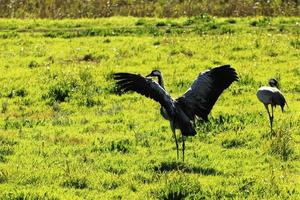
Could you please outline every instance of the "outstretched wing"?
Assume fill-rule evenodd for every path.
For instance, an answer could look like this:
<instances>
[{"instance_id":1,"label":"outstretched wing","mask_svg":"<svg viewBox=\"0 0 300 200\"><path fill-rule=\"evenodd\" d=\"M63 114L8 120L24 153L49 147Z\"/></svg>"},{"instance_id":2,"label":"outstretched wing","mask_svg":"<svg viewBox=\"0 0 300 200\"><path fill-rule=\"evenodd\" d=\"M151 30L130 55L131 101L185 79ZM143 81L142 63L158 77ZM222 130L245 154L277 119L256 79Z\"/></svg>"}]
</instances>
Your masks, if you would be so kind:
<instances>
[{"instance_id":1,"label":"outstretched wing","mask_svg":"<svg viewBox=\"0 0 300 200\"><path fill-rule=\"evenodd\" d=\"M195 119L196 116L201 118L207 121L207 117L218 98L224 90L230 86L233 81L237 81L238 77L235 69L230 67L230 65L223 65L225 66L216 67L199 74L198 78L194 81L190 88L186 91L184 95L175 100L180 105L191 120Z\"/></svg>"},{"instance_id":2,"label":"outstretched wing","mask_svg":"<svg viewBox=\"0 0 300 200\"><path fill-rule=\"evenodd\" d=\"M166 91L157 83L148 78L139 75L128 73L114 73L114 80L116 80L116 85L117 83L118 88L121 92L134 91L140 94L150 98L160 103L167 111L170 115L170 116L174 116L175 111L174 108L174 101Z\"/></svg>"}]
</instances>

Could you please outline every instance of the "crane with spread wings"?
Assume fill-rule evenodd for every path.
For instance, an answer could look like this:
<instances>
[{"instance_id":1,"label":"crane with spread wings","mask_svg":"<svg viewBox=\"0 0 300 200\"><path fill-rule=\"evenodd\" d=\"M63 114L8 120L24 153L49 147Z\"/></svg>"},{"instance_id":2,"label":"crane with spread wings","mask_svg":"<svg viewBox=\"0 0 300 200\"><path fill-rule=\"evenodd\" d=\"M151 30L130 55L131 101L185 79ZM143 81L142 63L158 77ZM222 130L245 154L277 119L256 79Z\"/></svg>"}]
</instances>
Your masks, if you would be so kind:
<instances>
[{"instance_id":1,"label":"crane with spread wings","mask_svg":"<svg viewBox=\"0 0 300 200\"><path fill-rule=\"evenodd\" d=\"M222 65L224 66L215 67L199 74L199 75L188 90L180 97L175 99L172 98L165 89L162 73L158 70L153 70L150 74L145 77L136 74L126 73L114 73L114 79L116 80L116 84L120 92L133 91L150 98L160 103L160 114L166 119L170 121L170 125L172 130L176 145L177 154L177 158L179 158L179 153L178 140L176 136L176 129L180 129L182 136L182 158L184 162L185 137L196 135L195 125L194 121L198 118L202 118L206 122L208 119L208 115L219 97L224 90L230 86L233 82L239 80L235 69L230 67L230 65ZM154 81L150 77L158 77L158 83Z\"/></svg>"}]
</instances>

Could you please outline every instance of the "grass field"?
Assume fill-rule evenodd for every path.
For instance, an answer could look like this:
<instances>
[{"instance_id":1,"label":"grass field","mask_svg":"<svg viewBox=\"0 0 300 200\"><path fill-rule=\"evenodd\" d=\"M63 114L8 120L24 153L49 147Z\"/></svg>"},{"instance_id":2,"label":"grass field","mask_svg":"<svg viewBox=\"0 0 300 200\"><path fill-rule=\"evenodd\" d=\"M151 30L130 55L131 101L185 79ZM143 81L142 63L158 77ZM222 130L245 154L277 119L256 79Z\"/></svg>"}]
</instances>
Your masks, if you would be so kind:
<instances>
[{"instance_id":1,"label":"grass field","mask_svg":"<svg viewBox=\"0 0 300 200\"><path fill-rule=\"evenodd\" d=\"M300 199L300 18L216 18L203 15L199 17L172 19L138 18L120 18L68 20L32 20L0 19L0 195L0 199L189 199ZM229 64L237 70L240 79L221 95L210 115L208 123L199 123L196 136L186 141L186 163L176 159L176 151L169 123L160 116L158 103L136 94L116 95L111 73L124 71L146 75L153 69L160 69L164 75L166 88L174 98L183 94L201 71L223 64ZM266 84L271 76L278 79L289 106L283 114L278 107L275 112L274 128L275 134L270 133L268 117L264 107L257 99L256 92L259 87Z\"/></svg>"}]
</instances>

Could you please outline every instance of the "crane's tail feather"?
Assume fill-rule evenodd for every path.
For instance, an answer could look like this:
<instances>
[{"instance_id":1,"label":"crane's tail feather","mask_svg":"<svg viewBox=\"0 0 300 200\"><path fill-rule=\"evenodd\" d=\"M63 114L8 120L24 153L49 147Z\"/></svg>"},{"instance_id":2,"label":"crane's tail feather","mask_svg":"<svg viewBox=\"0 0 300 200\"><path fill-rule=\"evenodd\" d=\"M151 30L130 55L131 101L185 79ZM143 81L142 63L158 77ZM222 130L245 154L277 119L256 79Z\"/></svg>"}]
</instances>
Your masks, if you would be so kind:
<instances>
[{"instance_id":1,"label":"crane's tail feather","mask_svg":"<svg viewBox=\"0 0 300 200\"><path fill-rule=\"evenodd\" d=\"M190 124L186 124L184 127L180 127L181 132L183 136L195 136L197 133L192 124L193 123L188 123Z\"/></svg>"}]
</instances>

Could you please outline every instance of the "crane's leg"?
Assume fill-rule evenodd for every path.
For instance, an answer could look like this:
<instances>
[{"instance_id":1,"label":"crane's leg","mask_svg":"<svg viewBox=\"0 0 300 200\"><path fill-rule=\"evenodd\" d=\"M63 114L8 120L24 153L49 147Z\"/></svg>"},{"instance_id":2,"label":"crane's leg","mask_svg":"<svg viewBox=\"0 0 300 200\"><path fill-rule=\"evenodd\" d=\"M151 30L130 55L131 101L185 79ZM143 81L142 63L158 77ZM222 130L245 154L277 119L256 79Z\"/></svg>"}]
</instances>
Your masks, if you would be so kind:
<instances>
[{"instance_id":1,"label":"crane's leg","mask_svg":"<svg viewBox=\"0 0 300 200\"><path fill-rule=\"evenodd\" d=\"M272 128L273 116L271 116L268 106L269 105L264 104L265 107L268 113L270 123L271 131L271 133L273 129ZM273 112L273 107L272 110Z\"/></svg>"},{"instance_id":2,"label":"crane's leg","mask_svg":"<svg viewBox=\"0 0 300 200\"><path fill-rule=\"evenodd\" d=\"M178 141L176 136L176 132L175 128L172 128L173 136L175 140L177 155L177 159L179 159L179 152Z\"/></svg>"},{"instance_id":3,"label":"crane's leg","mask_svg":"<svg viewBox=\"0 0 300 200\"><path fill-rule=\"evenodd\" d=\"M271 117L271 130L274 130L272 128L274 115L273 106L271 105L272 116Z\"/></svg>"},{"instance_id":4,"label":"crane's leg","mask_svg":"<svg viewBox=\"0 0 300 200\"><path fill-rule=\"evenodd\" d=\"M185 145L185 136L182 135L182 157L183 155L182 159L184 163L184 159Z\"/></svg>"}]
</instances>

